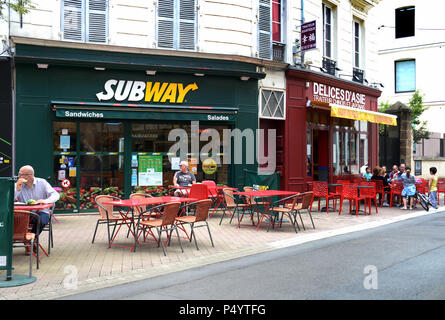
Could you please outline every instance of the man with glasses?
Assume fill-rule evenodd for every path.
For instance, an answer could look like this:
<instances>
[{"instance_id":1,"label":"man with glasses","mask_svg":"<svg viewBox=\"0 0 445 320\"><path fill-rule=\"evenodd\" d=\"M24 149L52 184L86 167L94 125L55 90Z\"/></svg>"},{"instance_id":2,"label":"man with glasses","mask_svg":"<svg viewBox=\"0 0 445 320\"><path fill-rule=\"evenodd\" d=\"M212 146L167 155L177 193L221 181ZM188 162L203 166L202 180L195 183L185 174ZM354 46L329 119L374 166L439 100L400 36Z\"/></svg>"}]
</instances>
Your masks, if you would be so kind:
<instances>
[{"instance_id":1,"label":"man with glasses","mask_svg":"<svg viewBox=\"0 0 445 320\"><path fill-rule=\"evenodd\" d=\"M180 171L176 172L173 178L173 185L177 187L178 186L184 187L189 186L196 183L196 179L193 173L189 172L188 169L188 162L186 161L181 161L180 164ZM175 196L179 197L183 196L187 196L187 191L183 189L176 189L174 193Z\"/></svg>"},{"instance_id":2,"label":"man with glasses","mask_svg":"<svg viewBox=\"0 0 445 320\"><path fill-rule=\"evenodd\" d=\"M19 179L15 185L15 197L16 201L27 203L28 200L34 200L38 203L44 204L47 203L54 203L59 200L60 196L45 179L34 177L34 170L31 166L27 165L20 168L18 175ZM44 227L49 221L49 209L38 210L40 218L39 232L37 234L37 228L36 221L31 220L30 224L32 225L32 232L38 236ZM29 250L27 250L27 254L29 254Z\"/></svg>"}]
</instances>

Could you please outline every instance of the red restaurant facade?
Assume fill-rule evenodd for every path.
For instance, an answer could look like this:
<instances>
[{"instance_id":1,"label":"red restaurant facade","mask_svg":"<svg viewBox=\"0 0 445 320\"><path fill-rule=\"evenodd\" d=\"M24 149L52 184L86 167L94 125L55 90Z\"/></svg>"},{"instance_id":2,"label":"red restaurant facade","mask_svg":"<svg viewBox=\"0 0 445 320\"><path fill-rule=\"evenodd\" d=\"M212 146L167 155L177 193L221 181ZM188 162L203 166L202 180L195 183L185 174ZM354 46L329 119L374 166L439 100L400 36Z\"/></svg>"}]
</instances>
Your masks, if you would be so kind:
<instances>
[{"instance_id":1,"label":"red restaurant facade","mask_svg":"<svg viewBox=\"0 0 445 320\"><path fill-rule=\"evenodd\" d=\"M367 111L377 112L378 101L381 91L358 83L341 79L312 71L291 68L286 71L286 117L284 121L260 121L260 128L276 128L278 132L283 132L283 145L282 166L278 167L281 172L281 189L286 190L292 190L301 191L312 190L312 182L319 180L334 182L340 177L348 178L360 175L360 169L366 162L371 169L378 164L378 124L366 121L356 120L351 117L340 116L331 111L337 108L362 115L371 114Z\"/></svg>"}]
</instances>

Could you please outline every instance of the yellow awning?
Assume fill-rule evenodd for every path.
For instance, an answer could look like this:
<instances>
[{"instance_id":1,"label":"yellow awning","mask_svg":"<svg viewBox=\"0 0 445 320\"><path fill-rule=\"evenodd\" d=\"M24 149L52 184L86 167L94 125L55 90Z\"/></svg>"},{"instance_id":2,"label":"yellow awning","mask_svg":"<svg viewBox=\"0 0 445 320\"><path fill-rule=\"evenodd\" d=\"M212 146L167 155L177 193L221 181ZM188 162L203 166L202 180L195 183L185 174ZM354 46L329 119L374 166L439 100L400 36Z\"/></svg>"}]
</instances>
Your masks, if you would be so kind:
<instances>
[{"instance_id":1,"label":"yellow awning","mask_svg":"<svg viewBox=\"0 0 445 320\"><path fill-rule=\"evenodd\" d=\"M334 117L350 119L355 120L365 121L382 124L397 126L397 116L388 114L370 111L353 108L334 104L330 104L331 108L331 116Z\"/></svg>"}]
</instances>

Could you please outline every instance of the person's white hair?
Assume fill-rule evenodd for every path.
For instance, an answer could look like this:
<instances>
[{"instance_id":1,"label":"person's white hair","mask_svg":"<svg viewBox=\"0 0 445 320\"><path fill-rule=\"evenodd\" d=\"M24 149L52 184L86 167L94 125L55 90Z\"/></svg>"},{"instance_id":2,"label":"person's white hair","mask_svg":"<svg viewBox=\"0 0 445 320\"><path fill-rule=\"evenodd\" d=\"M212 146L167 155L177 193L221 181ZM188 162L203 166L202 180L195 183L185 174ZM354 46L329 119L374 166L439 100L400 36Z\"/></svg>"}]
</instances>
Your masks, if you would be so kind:
<instances>
[{"instance_id":1,"label":"person's white hair","mask_svg":"<svg viewBox=\"0 0 445 320\"><path fill-rule=\"evenodd\" d=\"M188 162L186 161L181 161L180 164L181 165L179 166L184 165L188 167Z\"/></svg>"}]
</instances>

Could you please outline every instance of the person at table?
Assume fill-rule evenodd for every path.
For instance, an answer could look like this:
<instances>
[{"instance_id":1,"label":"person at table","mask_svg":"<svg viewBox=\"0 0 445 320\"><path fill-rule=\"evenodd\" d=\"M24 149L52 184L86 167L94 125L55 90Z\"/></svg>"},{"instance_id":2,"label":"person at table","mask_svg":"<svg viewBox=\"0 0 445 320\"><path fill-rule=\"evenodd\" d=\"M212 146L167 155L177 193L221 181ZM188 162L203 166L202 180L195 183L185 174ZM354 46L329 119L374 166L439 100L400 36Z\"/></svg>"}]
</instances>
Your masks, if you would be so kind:
<instances>
[{"instance_id":1,"label":"person at table","mask_svg":"<svg viewBox=\"0 0 445 320\"><path fill-rule=\"evenodd\" d=\"M29 165L22 166L18 173L18 179L15 185L15 200L26 204L28 200L35 200L38 204L54 203L59 200L60 196L58 192L52 188L52 186L44 179L35 177L33 167ZM32 227L31 231L38 236L49 221L49 208L37 211L37 213L40 217L40 224L37 233L37 220L34 216L30 223ZM26 252L30 251L28 247Z\"/></svg>"},{"instance_id":2,"label":"person at table","mask_svg":"<svg viewBox=\"0 0 445 320\"><path fill-rule=\"evenodd\" d=\"M191 173L188 169L188 162L186 161L181 161L180 164L180 171L178 171L174 174L173 181L173 185L176 187L180 186L182 187L191 186L191 185L196 183L196 179L193 173ZM187 190L183 189L176 189L174 193L174 195L179 197L183 196L187 196Z\"/></svg>"},{"instance_id":3,"label":"person at table","mask_svg":"<svg viewBox=\"0 0 445 320\"><path fill-rule=\"evenodd\" d=\"M397 177L398 171L398 167L397 165L393 165L391 173L390 172L389 177L391 181L395 179Z\"/></svg>"},{"instance_id":4,"label":"person at table","mask_svg":"<svg viewBox=\"0 0 445 320\"><path fill-rule=\"evenodd\" d=\"M371 181L370 180L372 176L371 172L371 168L367 167L366 170L366 171L363 175L363 176L367 181Z\"/></svg>"},{"instance_id":5,"label":"person at table","mask_svg":"<svg viewBox=\"0 0 445 320\"><path fill-rule=\"evenodd\" d=\"M390 189L388 182L385 178L383 168L376 166L373 170L373 174L371 178L371 181L375 181L378 180L382 181L383 186L385 191L389 191ZM387 207L389 206L385 200L384 198L384 194L379 194L379 204L381 204L383 200L383 202L382 206Z\"/></svg>"},{"instance_id":6,"label":"person at table","mask_svg":"<svg viewBox=\"0 0 445 320\"><path fill-rule=\"evenodd\" d=\"M410 166L403 169L405 172L399 176L398 180L402 180L404 186L401 194L403 201L403 207L400 209L407 210L407 201L409 206L409 210L412 210L412 202L410 201L413 196L414 196L416 192L416 188L415 183L416 183L415 176L411 174Z\"/></svg>"}]
</instances>

